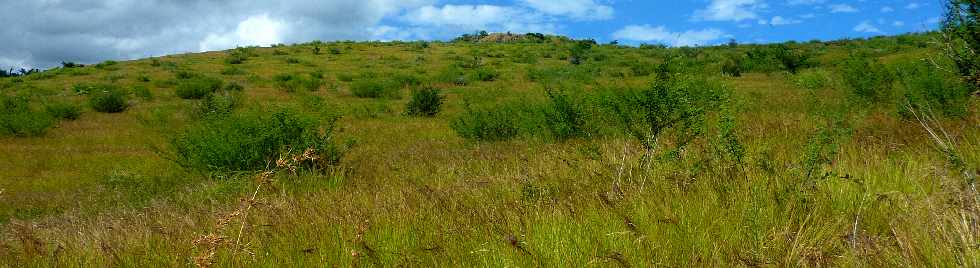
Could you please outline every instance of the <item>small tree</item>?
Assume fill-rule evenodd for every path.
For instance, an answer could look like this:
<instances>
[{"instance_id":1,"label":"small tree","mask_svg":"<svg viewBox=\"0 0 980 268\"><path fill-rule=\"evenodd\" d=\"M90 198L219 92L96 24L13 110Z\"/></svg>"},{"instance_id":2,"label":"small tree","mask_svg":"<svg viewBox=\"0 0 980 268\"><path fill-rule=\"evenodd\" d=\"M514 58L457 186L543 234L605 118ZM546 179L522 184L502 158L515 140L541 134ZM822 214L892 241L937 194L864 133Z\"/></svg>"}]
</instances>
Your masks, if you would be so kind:
<instances>
[{"instance_id":1,"label":"small tree","mask_svg":"<svg viewBox=\"0 0 980 268\"><path fill-rule=\"evenodd\" d=\"M980 16L980 0L949 0L946 4L946 12L945 17L942 23L944 40L944 52L955 64L959 75L976 90L980 90L980 56L978 56L977 51L980 47L980 22L977 21Z\"/></svg>"},{"instance_id":2,"label":"small tree","mask_svg":"<svg viewBox=\"0 0 980 268\"><path fill-rule=\"evenodd\" d=\"M417 116L432 117L439 113L444 100L444 98L441 94L439 89L428 87L424 87L420 89L413 90L410 101L406 105L406 109L405 114L411 116Z\"/></svg>"}]
</instances>

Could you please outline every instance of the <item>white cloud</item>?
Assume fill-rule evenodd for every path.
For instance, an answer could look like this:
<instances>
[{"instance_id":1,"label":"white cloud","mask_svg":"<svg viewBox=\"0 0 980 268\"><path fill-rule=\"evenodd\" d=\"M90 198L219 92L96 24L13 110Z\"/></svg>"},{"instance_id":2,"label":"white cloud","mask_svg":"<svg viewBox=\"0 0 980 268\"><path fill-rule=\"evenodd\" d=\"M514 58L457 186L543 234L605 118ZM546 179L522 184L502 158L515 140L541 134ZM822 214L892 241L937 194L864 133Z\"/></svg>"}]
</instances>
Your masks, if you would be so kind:
<instances>
[{"instance_id":1,"label":"white cloud","mask_svg":"<svg viewBox=\"0 0 980 268\"><path fill-rule=\"evenodd\" d=\"M400 19L414 27L409 30L417 37L430 36L445 36L478 30L497 31L530 32L552 33L556 31L556 26L542 14L518 7L487 5L445 5L441 7L426 6L406 12Z\"/></svg>"},{"instance_id":2,"label":"white cloud","mask_svg":"<svg viewBox=\"0 0 980 268\"><path fill-rule=\"evenodd\" d=\"M713 28L698 30L690 30L682 32L671 32L666 27L662 26L653 27L649 25L629 25L613 33L612 37L616 39L646 42L660 42L672 46L687 46L706 45L714 41L727 36L723 31Z\"/></svg>"},{"instance_id":3,"label":"white cloud","mask_svg":"<svg viewBox=\"0 0 980 268\"><path fill-rule=\"evenodd\" d=\"M905 22L903 21L893 21L892 24L892 26L899 27L901 27L905 25Z\"/></svg>"},{"instance_id":4,"label":"white cloud","mask_svg":"<svg viewBox=\"0 0 980 268\"><path fill-rule=\"evenodd\" d=\"M868 33L878 34L882 34L885 32L883 32L875 26L871 24L871 22L866 20L857 25L852 29L857 32Z\"/></svg>"},{"instance_id":5,"label":"white cloud","mask_svg":"<svg viewBox=\"0 0 980 268\"><path fill-rule=\"evenodd\" d=\"M614 9L607 5L603 5L591 0L519 0L525 5L536 10L549 15L560 16L565 16L576 19L587 20L602 20L611 19L614 13Z\"/></svg>"},{"instance_id":6,"label":"white cloud","mask_svg":"<svg viewBox=\"0 0 980 268\"><path fill-rule=\"evenodd\" d=\"M792 19L788 19L781 16L775 16L771 18L771 20L767 23L774 26L788 25L793 24L797 24L803 22L800 20Z\"/></svg>"},{"instance_id":7,"label":"white cloud","mask_svg":"<svg viewBox=\"0 0 980 268\"><path fill-rule=\"evenodd\" d=\"M267 14L250 17L239 23L236 29L230 32L219 34L210 33L199 45L199 51L221 50L237 46L254 45L268 45L282 42L283 31L287 28L283 21L271 19Z\"/></svg>"},{"instance_id":8,"label":"white cloud","mask_svg":"<svg viewBox=\"0 0 980 268\"><path fill-rule=\"evenodd\" d=\"M811 13L807 13L807 14L800 15L799 17L805 19L811 19L816 17L816 14Z\"/></svg>"},{"instance_id":9,"label":"white cloud","mask_svg":"<svg viewBox=\"0 0 980 268\"><path fill-rule=\"evenodd\" d=\"M851 13L858 12L858 9L850 5L846 4L833 4L835 5L830 5L831 13Z\"/></svg>"},{"instance_id":10,"label":"white cloud","mask_svg":"<svg viewBox=\"0 0 980 268\"><path fill-rule=\"evenodd\" d=\"M713 0L706 8L695 11L692 20L717 21L733 21L738 22L758 18L757 10L764 9L768 6L761 0Z\"/></svg>"},{"instance_id":11,"label":"white cloud","mask_svg":"<svg viewBox=\"0 0 980 268\"><path fill-rule=\"evenodd\" d=\"M912 2L914 3L910 3L904 7L906 8L904 9L913 10L920 8L922 6L918 3L916 3Z\"/></svg>"},{"instance_id":12,"label":"white cloud","mask_svg":"<svg viewBox=\"0 0 980 268\"><path fill-rule=\"evenodd\" d=\"M891 7L889 6L885 6L880 9L880 12L885 13L889 13L894 11L895 10Z\"/></svg>"}]
</instances>

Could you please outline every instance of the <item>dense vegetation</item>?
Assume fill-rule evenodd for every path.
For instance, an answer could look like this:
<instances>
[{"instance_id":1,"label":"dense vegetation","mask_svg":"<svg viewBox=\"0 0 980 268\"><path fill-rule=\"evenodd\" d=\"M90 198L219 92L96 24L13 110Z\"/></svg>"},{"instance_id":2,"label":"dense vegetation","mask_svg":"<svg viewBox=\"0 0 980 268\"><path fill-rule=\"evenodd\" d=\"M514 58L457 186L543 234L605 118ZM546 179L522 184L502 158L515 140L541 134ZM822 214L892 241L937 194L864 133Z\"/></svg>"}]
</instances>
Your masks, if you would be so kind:
<instances>
[{"instance_id":1,"label":"dense vegetation","mask_svg":"<svg viewBox=\"0 0 980 268\"><path fill-rule=\"evenodd\" d=\"M60 68L0 79L0 265L18 266L529 266L980 266L980 205L974 185L980 165L980 122L971 71L944 72L976 68L933 41L958 37L962 46L976 45L954 30L976 27L951 20L944 32L821 42L770 44L731 44L714 47L623 46L537 34L476 33L450 42L321 42L248 48L89 65L66 63Z\"/></svg>"}]
</instances>

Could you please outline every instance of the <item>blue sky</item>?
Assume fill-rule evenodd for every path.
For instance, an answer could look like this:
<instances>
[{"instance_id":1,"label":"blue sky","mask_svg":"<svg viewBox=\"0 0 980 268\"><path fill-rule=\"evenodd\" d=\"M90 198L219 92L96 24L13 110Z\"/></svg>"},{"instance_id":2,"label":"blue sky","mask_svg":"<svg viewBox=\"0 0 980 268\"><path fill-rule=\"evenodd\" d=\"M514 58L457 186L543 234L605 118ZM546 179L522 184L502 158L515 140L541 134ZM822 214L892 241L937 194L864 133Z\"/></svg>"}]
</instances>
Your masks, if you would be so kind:
<instances>
[{"instance_id":1,"label":"blue sky","mask_svg":"<svg viewBox=\"0 0 980 268\"><path fill-rule=\"evenodd\" d=\"M389 20L394 27L407 28L426 26L469 28L468 24L482 25L492 31L514 30L520 32L537 30L583 38L593 38L603 42L615 40L628 44L659 43L676 46L717 44L733 39L743 42L761 43L794 40L805 41L815 39L823 40L916 32L935 29L942 12L942 3L937 0L888 1L792 0L698 0L679 1L581 0L559 1L535 0L501 1L457 1L442 1L432 8L442 16L441 23L427 24L429 16L413 16L409 13ZM481 21L483 13L508 13L524 14L501 22L488 19ZM444 35L421 33L413 38L448 38ZM448 17L459 17L459 22L449 23ZM495 10L480 7L501 7ZM506 17L504 14L489 17Z\"/></svg>"},{"instance_id":2,"label":"blue sky","mask_svg":"<svg viewBox=\"0 0 980 268\"><path fill-rule=\"evenodd\" d=\"M0 37L0 68L38 67L43 68L58 66L61 61L92 63L108 60L134 59L178 53L220 50L241 46L307 42L313 40L448 40L461 34L484 30L490 31L537 32L595 39L603 43L618 39L623 44L659 43L674 46L714 45L734 39L742 43L823 40L916 32L935 29L942 12L942 0L697 0L675 1L601 0L509 0L487 1L459 0L94 0L46 0L42 1L13 1L0 10Z\"/></svg>"}]
</instances>

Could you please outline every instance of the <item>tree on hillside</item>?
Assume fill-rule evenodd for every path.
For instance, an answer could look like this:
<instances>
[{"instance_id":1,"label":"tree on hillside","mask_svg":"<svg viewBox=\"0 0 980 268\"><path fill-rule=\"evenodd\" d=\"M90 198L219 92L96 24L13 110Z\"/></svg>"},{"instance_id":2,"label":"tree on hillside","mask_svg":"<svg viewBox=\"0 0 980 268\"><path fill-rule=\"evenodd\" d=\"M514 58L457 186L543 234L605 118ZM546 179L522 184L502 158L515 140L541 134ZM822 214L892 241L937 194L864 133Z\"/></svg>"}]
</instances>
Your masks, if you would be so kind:
<instances>
[{"instance_id":1,"label":"tree on hillside","mask_svg":"<svg viewBox=\"0 0 980 268\"><path fill-rule=\"evenodd\" d=\"M980 92L980 57L978 57L977 50L980 49L980 22L977 20L980 15L980 0L947 0L945 17L942 23L944 40L944 52L952 59L956 66L958 74L968 83L972 85Z\"/></svg>"}]
</instances>

